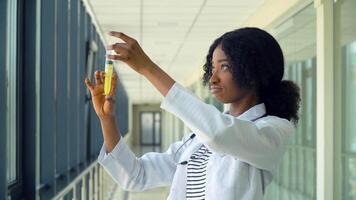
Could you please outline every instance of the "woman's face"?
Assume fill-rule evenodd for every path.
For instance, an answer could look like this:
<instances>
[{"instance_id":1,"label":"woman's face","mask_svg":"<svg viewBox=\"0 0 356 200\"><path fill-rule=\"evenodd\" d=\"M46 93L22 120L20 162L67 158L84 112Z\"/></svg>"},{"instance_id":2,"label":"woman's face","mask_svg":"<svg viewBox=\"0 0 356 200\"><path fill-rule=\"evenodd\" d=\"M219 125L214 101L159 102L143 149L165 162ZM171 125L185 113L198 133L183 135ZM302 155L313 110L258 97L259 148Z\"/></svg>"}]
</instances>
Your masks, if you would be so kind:
<instances>
[{"instance_id":1,"label":"woman's face","mask_svg":"<svg viewBox=\"0 0 356 200\"><path fill-rule=\"evenodd\" d=\"M230 71L232 66L229 62L225 54L220 45L219 44L215 50L214 50L212 58L212 75L209 82L209 87L210 91L220 102L225 103L231 103L238 102L245 97L248 93L248 91L241 88L237 85L233 79L232 71Z\"/></svg>"}]
</instances>

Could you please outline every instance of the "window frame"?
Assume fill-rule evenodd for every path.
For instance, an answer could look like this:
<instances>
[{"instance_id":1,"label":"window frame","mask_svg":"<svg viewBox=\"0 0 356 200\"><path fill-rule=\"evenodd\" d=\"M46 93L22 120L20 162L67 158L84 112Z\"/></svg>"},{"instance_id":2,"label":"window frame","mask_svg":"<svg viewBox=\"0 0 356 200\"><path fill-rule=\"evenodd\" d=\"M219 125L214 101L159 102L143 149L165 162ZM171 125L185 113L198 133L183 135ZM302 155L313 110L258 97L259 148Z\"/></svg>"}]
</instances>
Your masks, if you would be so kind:
<instances>
[{"instance_id":1,"label":"window frame","mask_svg":"<svg viewBox=\"0 0 356 200\"><path fill-rule=\"evenodd\" d=\"M18 199L22 196L23 192L24 177L23 176L23 146L22 142L23 134L23 121L21 116L23 111L22 96L22 91L23 89L21 81L23 72L22 69L24 65L23 60L23 44L18 41L22 41L23 37L23 25L24 27L23 18L24 4L23 0L16 0L16 20L15 24L16 28L16 35L14 36L16 39L16 56L15 60L16 64L16 104L16 112L15 110L16 116L16 179L9 183L6 176L7 195L13 199ZM6 49L7 53L5 58L8 59L11 55L8 54L8 43L6 43ZM5 34L9 34L10 30L6 30ZM9 16L10 12L7 10L7 17ZM7 5L6 9L8 10L10 5ZM7 76L8 75L9 71L6 71ZM7 18L7 22L10 23L8 18ZM7 130L5 134L8 134ZM5 28L8 29L8 26ZM9 77L6 78L10 79Z\"/></svg>"},{"instance_id":2,"label":"window frame","mask_svg":"<svg viewBox=\"0 0 356 200\"><path fill-rule=\"evenodd\" d=\"M162 144L162 113L159 111L140 111L139 114L139 124L140 142L140 146L161 146ZM154 141L151 143L145 143L143 140L143 130L141 124L142 126L142 118L143 114L151 114L153 117L152 125L153 131L152 140ZM160 118L159 119L159 124L160 126L158 136L159 134L159 139L158 143L156 143L155 126L156 119L155 118L156 114L159 114Z\"/></svg>"}]
</instances>

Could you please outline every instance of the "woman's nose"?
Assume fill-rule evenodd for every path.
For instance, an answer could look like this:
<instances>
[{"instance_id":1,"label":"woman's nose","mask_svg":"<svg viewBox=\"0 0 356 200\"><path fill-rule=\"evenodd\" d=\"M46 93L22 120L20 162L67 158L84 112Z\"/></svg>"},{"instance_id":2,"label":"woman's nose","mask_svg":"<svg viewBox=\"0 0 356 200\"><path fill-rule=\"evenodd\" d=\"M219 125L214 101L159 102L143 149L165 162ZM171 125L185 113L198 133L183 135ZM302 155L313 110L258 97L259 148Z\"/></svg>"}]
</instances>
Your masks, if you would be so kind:
<instances>
[{"instance_id":1,"label":"woman's nose","mask_svg":"<svg viewBox=\"0 0 356 200\"><path fill-rule=\"evenodd\" d=\"M218 82L219 80L219 78L216 72L212 72L212 74L209 81L211 83L209 84L214 84Z\"/></svg>"}]
</instances>

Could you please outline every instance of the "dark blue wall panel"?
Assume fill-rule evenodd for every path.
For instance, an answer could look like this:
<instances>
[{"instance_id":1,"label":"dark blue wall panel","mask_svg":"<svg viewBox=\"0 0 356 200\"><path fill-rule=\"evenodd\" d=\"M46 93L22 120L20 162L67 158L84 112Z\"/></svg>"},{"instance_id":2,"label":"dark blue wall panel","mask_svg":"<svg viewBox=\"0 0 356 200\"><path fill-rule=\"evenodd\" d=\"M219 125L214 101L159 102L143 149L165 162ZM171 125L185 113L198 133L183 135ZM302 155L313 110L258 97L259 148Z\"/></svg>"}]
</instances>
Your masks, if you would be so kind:
<instances>
[{"instance_id":1,"label":"dark blue wall panel","mask_svg":"<svg viewBox=\"0 0 356 200\"><path fill-rule=\"evenodd\" d=\"M22 36L24 37L23 44L23 63L22 67L23 71L23 83L22 85L23 89L22 96L23 108L22 119L23 141L22 140L23 148L23 156L22 158L24 165L22 173L24 181L24 197L34 198L36 189L36 176L40 176L36 172L36 147L38 145L36 138L36 117L37 113L36 108L36 75L37 71L36 66L36 50L38 41L36 38L36 26L40 24L36 24L36 7L38 2L35 0L24 0L24 19L23 28L27 32Z\"/></svg>"},{"instance_id":2,"label":"dark blue wall panel","mask_svg":"<svg viewBox=\"0 0 356 200\"><path fill-rule=\"evenodd\" d=\"M96 157L97 150L96 149L97 142L96 140L97 124L98 120L95 114L95 113L94 109L91 109L91 119L90 144L90 160L92 161L97 158ZM96 71L99 70L97 66L98 66L98 61L97 63L98 57L98 51L97 51L94 58L93 63L94 70L92 71ZM97 41L97 37L95 29L95 28L91 23L91 31L92 35L91 39L96 42Z\"/></svg>"},{"instance_id":3,"label":"dark blue wall panel","mask_svg":"<svg viewBox=\"0 0 356 200\"><path fill-rule=\"evenodd\" d=\"M86 75L85 71L86 59L86 40L85 36L86 30L86 12L82 2L80 2L79 29L80 29L79 34L79 65L78 63L80 81L79 88L79 113L80 113L78 121L79 131L78 133L79 137L79 159L81 164L80 167L84 167L84 165L86 162L86 147L85 126L85 122L84 120L86 98L85 99L86 92L86 88L83 80L85 79Z\"/></svg>"},{"instance_id":4,"label":"dark blue wall panel","mask_svg":"<svg viewBox=\"0 0 356 200\"><path fill-rule=\"evenodd\" d=\"M23 43L21 49L21 62L20 66L23 73L23 79L21 91L23 106L20 114L22 122L22 137L18 144L23 145L23 153L20 158L24 163L20 174L23 178L24 199L34 199L37 191L42 199L49 199L64 188L68 183L91 163L96 160L103 141L100 124L91 104L86 98L86 88L83 80L88 75L93 81L93 73L87 74L87 62L90 42L95 41L98 47L92 63L93 70L104 70L105 60L105 48L81 0L20 0L24 5L23 24L20 24L22 33L20 33ZM125 134L128 129L128 101L126 93L120 82L117 97L118 101L117 112L121 134ZM5 47L6 19L6 0L0 0L0 45ZM5 194L6 162L0 162L0 200ZM0 129L0 154L2 158L6 157L6 129ZM5 48L0 48L0 76L5 76ZM0 126L5 127L6 117L5 104L0 104ZM5 81L0 82L0 102L6 102L6 92ZM86 105L89 105L89 114L88 122L85 115ZM36 185L36 179L40 179L40 184ZM38 24L36 16L41 16ZM41 3L38 11L37 3ZM36 88L40 89L38 94ZM39 163L34 162L39 159Z\"/></svg>"},{"instance_id":5,"label":"dark blue wall panel","mask_svg":"<svg viewBox=\"0 0 356 200\"><path fill-rule=\"evenodd\" d=\"M71 170L70 179L72 179L77 176L78 158L77 154L78 152L78 135L77 131L78 123L77 117L78 113L78 107L76 103L77 101L77 91L78 83L79 79L77 71L78 67L79 67L77 62L78 58L78 49L77 51L78 46L77 42L78 38L77 34L78 32L78 27L77 23L78 17L78 6L79 0L70 0L70 8L69 12L70 20L70 30L69 34L70 40L70 46L68 50L70 57L68 68L69 75L68 73L69 86L67 90L68 98L68 108L69 116L68 114L69 126L68 132L69 136L68 150L70 151L69 158L69 166Z\"/></svg>"},{"instance_id":6,"label":"dark blue wall panel","mask_svg":"<svg viewBox=\"0 0 356 200\"><path fill-rule=\"evenodd\" d=\"M98 34L97 37L98 45L99 49L98 56L98 66L97 66L99 70L104 71L105 69L105 51L103 43L100 42L101 40ZM97 138L96 151L99 152L103 143L103 137L101 131L100 131L97 133L96 136ZM100 130L100 124L99 122L98 124L99 130Z\"/></svg>"},{"instance_id":7,"label":"dark blue wall panel","mask_svg":"<svg viewBox=\"0 0 356 200\"><path fill-rule=\"evenodd\" d=\"M97 131L99 126L99 122L97 117L94 117L94 128L92 132L93 140L93 159L96 159L97 154L98 150L97 145L98 147L98 134L100 134L100 131ZM96 29L93 25L94 35L94 39L98 45L98 50L96 54L95 63L95 65L94 63L95 70L102 71L102 70L100 66L99 59L100 61L100 44L98 41L98 35L96 31ZM92 115L95 116L95 115L96 114Z\"/></svg>"},{"instance_id":8,"label":"dark blue wall panel","mask_svg":"<svg viewBox=\"0 0 356 200\"><path fill-rule=\"evenodd\" d=\"M55 115L53 115L56 121L54 129L55 139L55 161L56 167L55 171L56 183L56 192L61 191L67 184L68 158L70 154L68 151L67 144L70 139L68 136L69 127L68 126L68 116L71 112L68 112L67 93L68 81L68 63L69 57L68 48L69 38L67 33L69 32L68 26L69 26L68 19L69 21L68 12L68 1L57 1L56 11L56 21L57 21L55 42L56 54L55 58L56 64L54 67L55 75L55 103L56 101Z\"/></svg>"},{"instance_id":9,"label":"dark blue wall panel","mask_svg":"<svg viewBox=\"0 0 356 200\"><path fill-rule=\"evenodd\" d=\"M55 28L56 20L55 22L56 5L54 1L42 0L41 3L41 42L40 85L40 167L40 180L41 184L47 184L49 188L41 191L40 195L42 199L48 199L54 195L54 155L54 142L55 122L55 118L53 117L56 113L55 90L55 79L56 81L55 72L55 57L56 59L55 44L56 35Z\"/></svg>"},{"instance_id":10,"label":"dark blue wall panel","mask_svg":"<svg viewBox=\"0 0 356 200\"><path fill-rule=\"evenodd\" d=\"M86 152L87 156L86 160L90 162L91 162L91 137L92 124L93 114L93 110L92 106L90 102L87 102L87 104L89 108L88 118L86 119L87 121L85 122L86 130L85 134L86 138ZM88 62L87 58L89 50L90 43L92 39L92 22L90 17L88 13L86 13L86 24L85 22L86 28L86 32L85 36L86 40L86 61ZM88 78L93 81L93 75L88 73L87 74ZM87 72L91 69L86 68L86 72ZM86 62L86 67L88 67L87 64Z\"/></svg>"},{"instance_id":11,"label":"dark blue wall panel","mask_svg":"<svg viewBox=\"0 0 356 200\"><path fill-rule=\"evenodd\" d=\"M6 189L6 132L6 104L2 102L6 102L6 90L5 81L0 81L0 103L0 118L0 160L1 158L0 165L0 199L5 199ZM0 48L0 63L0 80L6 80L5 74L6 58L6 51L4 47L6 46L6 16L7 0L0 0Z\"/></svg>"}]
</instances>

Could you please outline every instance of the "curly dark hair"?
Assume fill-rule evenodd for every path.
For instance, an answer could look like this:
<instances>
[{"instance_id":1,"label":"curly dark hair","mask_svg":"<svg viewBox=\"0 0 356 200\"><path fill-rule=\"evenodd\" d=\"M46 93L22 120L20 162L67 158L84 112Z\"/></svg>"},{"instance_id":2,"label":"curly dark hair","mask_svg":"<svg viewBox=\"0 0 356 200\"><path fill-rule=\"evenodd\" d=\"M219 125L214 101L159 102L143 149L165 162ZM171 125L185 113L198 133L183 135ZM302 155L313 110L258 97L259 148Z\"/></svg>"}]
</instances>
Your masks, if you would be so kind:
<instances>
[{"instance_id":1,"label":"curly dark hair","mask_svg":"<svg viewBox=\"0 0 356 200\"><path fill-rule=\"evenodd\" d=\"M299 121L298 112L300 101L300 89L294 82L287 80L282 80L284 72L284 60L283 53L277 41L270 34L263 30L256 28L247 27L228 32L216 39L210 47L204 66L203 85L207 86L212 75L212 54L219 44L226 55L229 62L232 66L231 71L234 80L237 85L242 88L249 89L255 88L259 103L265 103L267 114L272 115L291 120L296 124Z\"/></svg>"}]
</instances>

